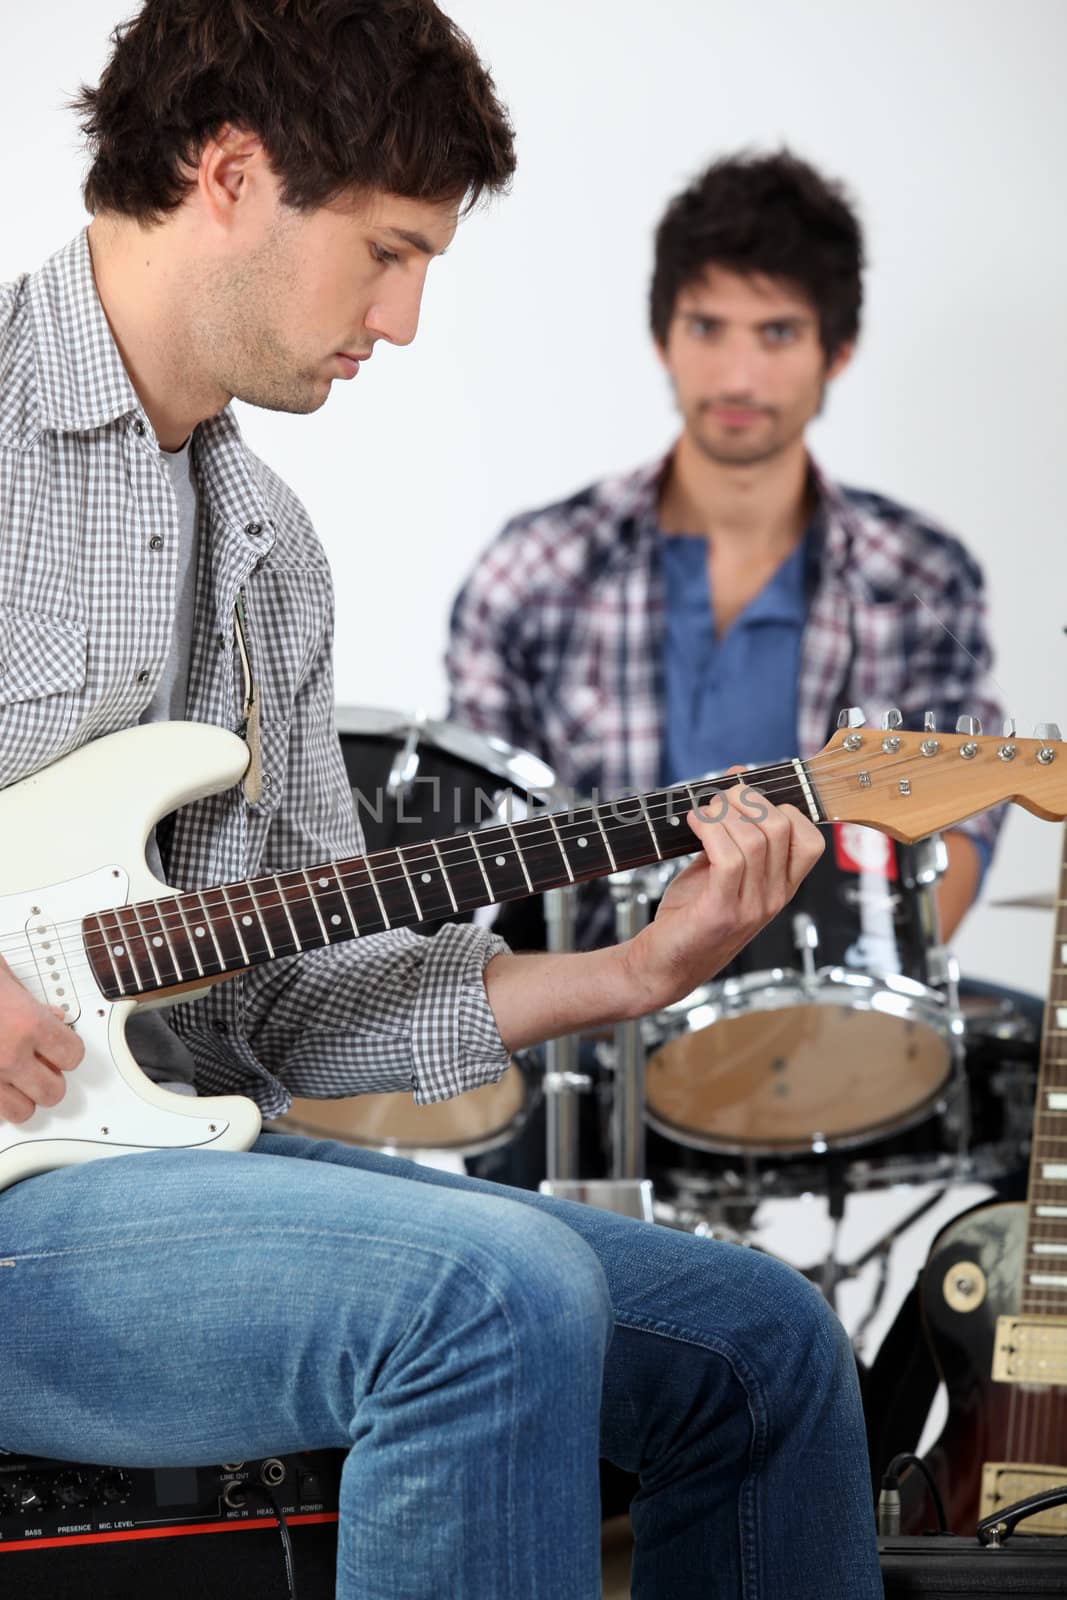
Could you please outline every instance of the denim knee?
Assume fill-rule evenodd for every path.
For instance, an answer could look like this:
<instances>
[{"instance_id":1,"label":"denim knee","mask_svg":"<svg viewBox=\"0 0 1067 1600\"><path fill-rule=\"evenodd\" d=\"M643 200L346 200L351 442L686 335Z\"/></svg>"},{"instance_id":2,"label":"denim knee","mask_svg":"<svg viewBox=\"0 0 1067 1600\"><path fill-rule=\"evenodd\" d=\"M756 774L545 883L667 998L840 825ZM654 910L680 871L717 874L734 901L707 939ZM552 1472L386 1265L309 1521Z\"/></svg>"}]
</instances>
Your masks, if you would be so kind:
<instances>
[{"instance_id":1,"label":"denim knee","mask_svg":"<svg viewBox=\"0 0 1067 1600\"><path fill-rule=\"evenodd\" d=\"M533 1207L506 1201L496 1201L492 1229L493 1285L506 1315L520 1331L525 1348L544 1343L550 1347L606 1350L614 1324L613 1306L604 1271L594 1250L565 1224Z\"/></svg>"}]
</instances>

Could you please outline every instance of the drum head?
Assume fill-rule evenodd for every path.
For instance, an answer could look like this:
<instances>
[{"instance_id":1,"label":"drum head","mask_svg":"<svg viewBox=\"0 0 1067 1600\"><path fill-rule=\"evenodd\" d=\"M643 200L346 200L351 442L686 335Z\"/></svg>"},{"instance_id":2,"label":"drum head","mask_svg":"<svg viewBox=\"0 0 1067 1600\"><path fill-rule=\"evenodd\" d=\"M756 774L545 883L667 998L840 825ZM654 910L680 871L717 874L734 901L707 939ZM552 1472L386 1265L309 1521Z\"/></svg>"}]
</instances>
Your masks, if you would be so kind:
<instances>
[{"instance_id":1,"label":"drum head","mask_svg":"<svg viewBox=\"0 0 1067 1600\"><path fill-rule=\"evenodd\" d=\"M364 1094L338 1100L294 1098L288 1113L274 1123L275 1129L335 1140L352 1145L401 1151L436 1149L473 1155L491 1149L514 1136L521 1124L527 1104L527 1083L519 1066L513 1062L498 1082L476 1088L454 1098L426 1106L417 1105L411 1095L405 1092Z\"/></svg>"},{"instance_id":2,"label":"drum head","mask_svg":"<svg viewBox=\"0 0 1067 1600\"><path fill-rule=\"evenodd\" d=\"M709 1150L778 1154L859 1143L914 1119L935 1101L949 1077L953 1058L947 1034L920 1020L827 1002L749 1010L682 1034L655 1050L646 1067L646 1097L650 1122L671 1137Z\"/></svg>"}]
</instances>

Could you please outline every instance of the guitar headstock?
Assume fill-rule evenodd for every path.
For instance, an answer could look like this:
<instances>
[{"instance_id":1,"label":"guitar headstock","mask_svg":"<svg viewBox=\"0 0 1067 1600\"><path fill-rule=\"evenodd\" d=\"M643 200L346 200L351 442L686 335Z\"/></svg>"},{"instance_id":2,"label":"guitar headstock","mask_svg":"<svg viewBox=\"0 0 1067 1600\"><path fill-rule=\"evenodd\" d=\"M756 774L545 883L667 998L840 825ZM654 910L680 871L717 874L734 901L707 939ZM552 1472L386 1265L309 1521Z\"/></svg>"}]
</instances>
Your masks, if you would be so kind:
<instances>
[{"instance_id":1,"label":"guitar headstock","mask_svg":"<svg viewBox=\"0 0 1067 1600\"><path fill-rule=\"evenodd\" d=\"M1011 722L1000 737L983 735L976 719L960 717L956 733L938 733L929 713L922 733L903 730L900 712L888 711L879 730L864 726L856 707L841 713L838 730L819 754L806 764L827 820L867 824L907 844L1008 800L1049 821L1067 818L1067 748L1054 724L1038 725L1033 738L1017 738Z\"/></svg>"}]
</instances>

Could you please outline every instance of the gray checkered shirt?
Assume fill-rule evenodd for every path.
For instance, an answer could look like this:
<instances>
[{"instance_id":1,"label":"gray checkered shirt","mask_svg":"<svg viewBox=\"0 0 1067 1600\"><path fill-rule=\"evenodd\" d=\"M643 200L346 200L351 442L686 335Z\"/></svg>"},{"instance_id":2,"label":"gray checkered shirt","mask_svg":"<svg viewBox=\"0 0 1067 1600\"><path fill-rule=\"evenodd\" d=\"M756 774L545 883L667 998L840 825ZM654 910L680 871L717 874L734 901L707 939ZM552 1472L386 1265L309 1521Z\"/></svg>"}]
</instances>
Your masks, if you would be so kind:
<instances>
[{"instance_id":1,"label":"gray checkered shirt","mask_svg":"<svg viewBox=\"0 0 1067 1600\"><path fill-rule=\"evenodd\" d=\"M178 511L165 463L118 353L95 290L85 233L34 273L0 288L0 786L8 785L93 739L136 724L152 697L169 654L176 600ZM168 880L185 890L359 854L362 848L335 728L332 671L333 593L327 561L303 508L288 487L248 449L229 410L197 427L193 447L200 497L200 562L187 705L189 719L234 728L241 722L243 686L232 627L235 601L244 590L249 643L261 704L264 786L261 801L248 805L240 786L179 811L169 848ZM269 1116L285 1110L291 1093L324 1097L413 1087L419 1103L437 1101L497 1078L507 1062L481 977L487 960L507 946L487 930L453 924L429 939L401 929L263 965L168 1014L194 1056L200 1092L244 1092Z\"/></svg>"}]
</instances>

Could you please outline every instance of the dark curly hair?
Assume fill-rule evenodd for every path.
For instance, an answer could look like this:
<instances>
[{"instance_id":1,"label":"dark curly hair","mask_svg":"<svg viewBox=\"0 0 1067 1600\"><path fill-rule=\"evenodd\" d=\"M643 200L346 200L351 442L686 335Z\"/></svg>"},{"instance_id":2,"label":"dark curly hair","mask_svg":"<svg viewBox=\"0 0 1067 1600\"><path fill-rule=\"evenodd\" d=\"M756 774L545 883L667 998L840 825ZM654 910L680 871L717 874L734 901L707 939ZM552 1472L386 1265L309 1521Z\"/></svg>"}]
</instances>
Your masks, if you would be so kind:
<instances>
[{"instance_id":1,"label":"dark curly hair","mask_svg":"<svg viewBox=\"0 0 1067 1600\"><path fill-rule=\"evenodd\" d=\"M742 154L717 160L670 203L656 231L654 268L650 296L651 329L659 343L664 345L680 291L694 283L713 264L740 274L760 274L799 286L817 309L821 342L828 361L858 334L862 301L863 233L856 212L843 186L820 175L815 169L784 148L774 154Z\"/></svg>"},{"instance_id":2,"label":"dark curly hair","mask_svg":"<svg viewBox=\"0 0 1067 1600\"><path fill-rule=\"evenodd\" d=\"M506 189L515 167L513 131L492 82L468 39L430 0L147 0L138 14L113 31L113 52L95 89L83 85L73 104L90 145L91 164L82 189L88 211L113 211L148 222L179 206L192 183L190 172L205 141L227 123L259 135L281 183L284 203L311 210L345 194L376 190L424 201L456 200L469 209L481 195Z\"/></svg>"}]
</instances>

